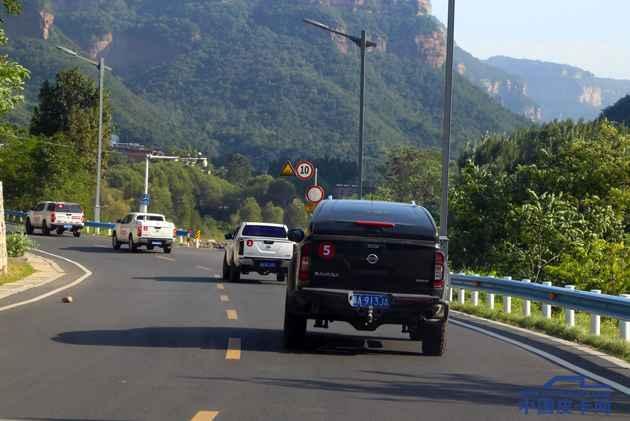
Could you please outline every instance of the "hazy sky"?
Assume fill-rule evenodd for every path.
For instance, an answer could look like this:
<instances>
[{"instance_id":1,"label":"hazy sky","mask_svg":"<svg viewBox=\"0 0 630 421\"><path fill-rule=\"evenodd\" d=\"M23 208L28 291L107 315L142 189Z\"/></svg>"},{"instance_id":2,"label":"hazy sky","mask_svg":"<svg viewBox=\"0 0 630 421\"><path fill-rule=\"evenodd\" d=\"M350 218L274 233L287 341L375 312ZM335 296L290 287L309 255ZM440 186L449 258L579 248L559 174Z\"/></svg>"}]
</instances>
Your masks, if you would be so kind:
<instances>
[{"instance_id":1,"label":"hazy sky","mask_svg":"<svg viewBox=\"0 0 630 421\"><path fill-rule=\"evenodd\" d=\"M630 0L456 0L455 40L457 44L478 58L487 58L494 55L504 55L520 58L528 58L574 65L593 72L596 76L630 79ZM446 23L448 0L432 0L433 12L442 22Z\"/></svg>"}]
</instances>

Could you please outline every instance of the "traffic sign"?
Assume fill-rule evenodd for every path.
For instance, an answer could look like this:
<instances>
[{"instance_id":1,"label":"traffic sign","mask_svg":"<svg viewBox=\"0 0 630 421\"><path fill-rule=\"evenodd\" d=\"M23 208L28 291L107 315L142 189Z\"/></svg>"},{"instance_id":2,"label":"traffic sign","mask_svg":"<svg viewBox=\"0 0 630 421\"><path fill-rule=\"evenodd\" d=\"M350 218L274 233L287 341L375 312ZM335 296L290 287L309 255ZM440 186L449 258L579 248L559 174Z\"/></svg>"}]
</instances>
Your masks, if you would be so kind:
<instances>
[{"instance_id":1,"label":"traffic sign","mask_svg":"<svg viewBox=\"0 0 630 421\"><path fill-rule=\"evenodd\" d=\"M142 198L141 199L141 203L148 206L150 202L150 196L147 194L143 194Z\"/></svg>"},{"instance_id":2,"label":"traffic sign","mask_svg":"<svg viewBox=\"0 0 630 421\"><path fill-rule=\"evenodd\" d=\"M323 200L325 196L325 192L323 188L320 186L310 186L306 193L306 198L309 202L317 204L318 203Z\"/></svg>"},{"instance_id":3,"label":"traffic sign","mask_svg":"<svg viewBox=\"0 0 630 421\"><path fill-rule=\"evenodd\" d=\"M306 181L312 178L315 174L315 168L313 164L309 161L298 161L295 167L295 174L297 178L303 181Z\"/></svg>"},{"instance_id":4,"label":"traffic sign","mask_svg":"<svg viewBox=\"0 0 630 421\"><path fill-rule=\"evenodd\" d=\"M295 172L293 167L290 161L287 161L283 166L281 170L280 176L287 177L289 177L295 175Z\"/></svg>"}]
</instances>

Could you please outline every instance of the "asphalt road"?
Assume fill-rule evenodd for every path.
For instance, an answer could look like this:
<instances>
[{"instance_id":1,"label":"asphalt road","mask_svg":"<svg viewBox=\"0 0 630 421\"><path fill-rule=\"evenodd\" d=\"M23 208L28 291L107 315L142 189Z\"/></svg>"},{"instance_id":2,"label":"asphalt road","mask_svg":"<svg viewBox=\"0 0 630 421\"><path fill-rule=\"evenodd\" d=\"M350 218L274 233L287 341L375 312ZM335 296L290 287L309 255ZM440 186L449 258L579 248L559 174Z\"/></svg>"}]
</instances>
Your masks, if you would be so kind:
<instances>
[{"instance_id":1,"label":"asphalt road","mask_svg":"<svg viewBox=\"0 0 630 421\"><path fill-rule=\"evenodd\" d=\"M235 285L219 280L222 252L179 248L169 256L158 252L131 254L124 249L115 253L104 238L36 237L41 248L80 262L95 274L70 291L75 303L62 305L59 295L0 314L0 418L51 420L190 420L317 420L461 420L568 419L603 419L605 415L582 415L574 410L573 415L539 415L534 408L528 415L519 411L520 393L527 388L539 388L553 376L575 374L554 363L508 343L455 324L448 326L448 353L443 357L427 357L420 354L420 343L408 341L396 327L385 327L368 336L355 332L348 326L334 324L326 331L309 328L308 345L302 353L286 353L281 345L284 298L284 284L251 275ZM629 383L624 371L565 349L558 351L625 384ZM605 418L629 419L630 403L617 391L612 396L612 415ZM69 271L78 272L66 262L59 263Z\"/></svg>"}]
</instances>

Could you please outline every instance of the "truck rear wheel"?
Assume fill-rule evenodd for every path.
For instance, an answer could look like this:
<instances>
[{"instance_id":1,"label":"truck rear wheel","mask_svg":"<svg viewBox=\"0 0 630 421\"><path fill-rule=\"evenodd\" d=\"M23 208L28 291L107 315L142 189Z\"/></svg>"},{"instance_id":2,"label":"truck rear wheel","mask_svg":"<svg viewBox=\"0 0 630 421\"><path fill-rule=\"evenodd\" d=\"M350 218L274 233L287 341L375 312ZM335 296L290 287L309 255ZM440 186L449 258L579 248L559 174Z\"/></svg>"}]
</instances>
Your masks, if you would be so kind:
<instances>
[{"instance_id":1,"label":"truck rear wheel","mask_svg":"<svg viewBox=\"0 0 630 421\"><path fill-rule=\"evenodd\" d=\"M276 274L276 278L277 282L285 282L286 276L287 275L283 272L279 272Z\"/></svg>"},{"instance_id":2,"label":"truck rear wheel","mask_svg":"<svg viewBox=\"0 0 630 421\"><path fill-rule=\"evenodd\" d=\"M28 235L32 235L33 233L33 227L31 223L30 219L27 219L25 223L25 233Z\"/></svg>"},{"instance_id":3,"label":"truck rear wheel","mask_svg":"<svg viewBox=\"0 0 630 421\"><path fill-rule=\"evenodd\" d=\"M428 325L423 327L422 349L423 355L438 356L443 355L446 350L446 322L435 325Z\"/></svg>"},{"instance_id":4,"label":"truck rear wheel","mask_svg":"<svg viewBox=\"0 0 630 421\"><path fill-rule=\"evenodd\" d=\"M296 349L303 346L306 333L307 319L303 317L294 315L288 312L285 305L284 328L283 336L285 349Z\"/></svg>"},{"instance_id":5,"label":"truck rear wheel","mask_svg":"<svg viewBox=\"0 0 630 421\"><path fill-rule=\"evenodd\" d=\"M115 231L112 235L112 246L114 250L119 250L121 246L121 243L118 241L116 232Z\"/></svg>"},{"instance_id":6,"label":"truck rear wheel","mask_svg":"<svg viewBox=\"0 0 630 421\"><path fill-rule=\"evenodd\" d=\"M172 247L170 246L164 246L163 248L163 252L166 254L170 254L172 250Z\"/></svg>"},{"instance_id":7,"label":"truck rear wheel","mask_svg":"<svg viewBox=\"0 0 630 421\"><path fill-rule=\"evenodd\" d=\"M137 253L138 251L138 245L133 241L133 237L131 234L129 237L129 248L131 252Z\"/></svg>"},{"instance_id":8,"label":"truck rear wheel","mask_svg":"<svg viewBox=\"0 0 630 421\"><path fill-rule=\"evenodd\" d=\"M227 262L227 259L225 255L224 256L222 268L222 279L227 280L229 279L230 272L230 268Z\"/></svg>"},{"instance_id":9,"label":"truck rear wheel","mask_svg":"<svg viewBox=\"0 0 630 421\"><path fill-rule=\"evenodd\" d=\"M239 268L235 265L231 265L230 267L229 280L231 282L239 282L241 273Z\"/></svg>"},{"instance_id":10,"label":"truck rear wheel","mask_svg":"<svg viewBox=\"0 0 630 421\"><path fill-rule=\"evenodd\" d=\"M42 234L46 236L50 235L50 230L46 222L47 221L43 221L42 226Z\"/></svg>"},{"instance_id":11,"label":"truck rear wheel","mask_svg":"<svg viewBox=\"0 0 630 421\"><path fill-rule=\"evenodd\" d=\"M75 238L79 238L81 234L81 231L77 229L78 230L73 231L73 235Z\"/></svg>"}]
</instances>

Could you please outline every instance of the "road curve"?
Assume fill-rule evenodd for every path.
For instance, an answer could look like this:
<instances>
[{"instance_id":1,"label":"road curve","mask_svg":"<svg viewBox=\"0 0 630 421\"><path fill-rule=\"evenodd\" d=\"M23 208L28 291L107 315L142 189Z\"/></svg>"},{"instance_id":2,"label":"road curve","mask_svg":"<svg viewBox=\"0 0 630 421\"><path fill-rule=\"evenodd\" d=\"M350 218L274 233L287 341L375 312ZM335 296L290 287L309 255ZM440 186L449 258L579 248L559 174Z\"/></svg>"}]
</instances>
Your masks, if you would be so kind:
<instances>
[{"instance_id":1,"label":"road curve","mask_svg":"<svg viewBox=\"0 0 630 421\"><path fill-rule=\"evenodd\" d=\"M40 248L79 261L94 274L71 291L75 303L62 305L59 295L0 314L0 419L75 420L390 420L509 420L538 418L535 408L528 415L519 411L520 394L524 389L540 387L553 376L574 374L561 366L508 343L455 324L449 325L447 353L444 357L426 357L419 354L420 344L406 340L396 327L385 327L372 334L360 335L347 326L334 324L326 331L309 328L308 345L302 353L286 353L281 346L284 294L284 284L249 275L241 283L231 284L218 280L222 254L216 251L175 248L173 254L114 252L105 238L37 237ZM613 394L611 419L628 417L630 402L618 392ZM605 374L628 386L627 372L603 368ZM590 369L601 367L601 361L584 360ZM580 419L602 419L602 415L580 415ZM567 419L566 415L545 415L545 419Z\"/></svg>"}]
</instances>

